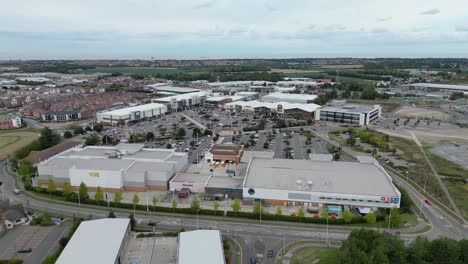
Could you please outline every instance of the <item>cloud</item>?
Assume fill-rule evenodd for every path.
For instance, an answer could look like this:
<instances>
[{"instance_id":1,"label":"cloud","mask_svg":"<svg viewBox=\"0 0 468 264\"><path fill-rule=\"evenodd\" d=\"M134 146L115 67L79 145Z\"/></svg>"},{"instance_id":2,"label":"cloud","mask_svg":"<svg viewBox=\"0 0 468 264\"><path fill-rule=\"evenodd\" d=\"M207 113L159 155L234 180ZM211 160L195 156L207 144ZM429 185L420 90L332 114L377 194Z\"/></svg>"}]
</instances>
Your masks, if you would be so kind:
<instances>
[{"instance_id":1,"label":"cloud","mask_svg":"<svg viewBox=\"0 0 468 264\"><path fill-rule=\"evenodd\" d=\"M440 13L440 10L438 8L434 8L432 9L431 9L424 11L419 14L423 15L436 15Z\"/></svg>"},{"instance_id":2,"label":"cloud","mask_svg":"<svg viewBox=\"0 0 468 264\"><path fill-rule=\"evenodd\" d=\"M196 4L192 6L192 9L203 9L211 7L216 4L216 0L209 0L207 1L206 1Z\"/></svg>"},{"instance_id":3,"label":"cloud","mask_svg":"<svg viewBox=\"0 0 468 264\"><path fill-rule=\"evenodd\" d=\"M464 23L466 24L459 24L455 26L455 30L458 32L468 32L468 23Z\"/></svg>"},{"instance_id":4,"label":"cloud","mask_svg":"<svg viewBox=\"0 0 468 264\"><path fill-rule=\"evenodd\" d=\"M378 18L377 21L380 22L384 22L392 20L392 17L381 17L383 18Z\"/></svg>"}]
</instances>

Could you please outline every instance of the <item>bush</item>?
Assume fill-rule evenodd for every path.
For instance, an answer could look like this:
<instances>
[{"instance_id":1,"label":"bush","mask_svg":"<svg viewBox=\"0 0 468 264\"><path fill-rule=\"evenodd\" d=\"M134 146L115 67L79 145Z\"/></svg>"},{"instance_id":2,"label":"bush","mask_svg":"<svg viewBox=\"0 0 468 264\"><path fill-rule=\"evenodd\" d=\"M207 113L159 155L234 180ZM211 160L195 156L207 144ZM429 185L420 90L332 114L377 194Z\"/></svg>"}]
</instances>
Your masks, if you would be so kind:
<instances>
[{"instance_id":1,"label":"bush","mask_svg":"<svg viewBox=\"0 0 468 264\"><path fill-rule=\"evenodd\" d=\"M23 260L19 259L1 259L0 262L0 264L19 264L23 263Z\"/></svg>"}]
</instances>

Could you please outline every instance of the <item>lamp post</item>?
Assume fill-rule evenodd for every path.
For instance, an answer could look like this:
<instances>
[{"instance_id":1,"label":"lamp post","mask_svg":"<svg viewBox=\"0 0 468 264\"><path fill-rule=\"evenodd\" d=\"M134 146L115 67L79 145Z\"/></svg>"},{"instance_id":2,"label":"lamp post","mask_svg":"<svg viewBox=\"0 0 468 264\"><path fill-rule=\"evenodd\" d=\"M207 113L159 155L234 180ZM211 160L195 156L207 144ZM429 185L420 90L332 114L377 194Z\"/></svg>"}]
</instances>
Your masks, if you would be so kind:
<instances>
[{"instance_id":1,"label":"lamp post","mask_svg":"<svg viewBox=\"0 0 468 264\"><path fill-rule=\"evenodd\" d=\"M197 231L199 228L198 213L200 210L199 208L196 212L196 221Z\"/></svg>"}]
</instances>

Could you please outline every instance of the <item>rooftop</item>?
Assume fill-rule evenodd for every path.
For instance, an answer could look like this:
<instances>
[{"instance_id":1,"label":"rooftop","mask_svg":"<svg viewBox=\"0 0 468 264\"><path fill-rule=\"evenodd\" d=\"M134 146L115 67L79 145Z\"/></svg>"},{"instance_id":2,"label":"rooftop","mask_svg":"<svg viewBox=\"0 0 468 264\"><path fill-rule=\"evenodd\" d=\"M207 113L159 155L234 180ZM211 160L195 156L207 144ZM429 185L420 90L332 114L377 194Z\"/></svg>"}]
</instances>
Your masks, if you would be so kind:
<instances>
[{"instance_id":1,"label":"rooftop","mask_svg":"<svg viewBox=\"0 0 468 264\"><path fill-rule=\"evenodd\" d=\"M366 113L371 111L381 106L377 105L356 104L351 104L344 102L346 101L332 101L330 104L321 108L320 111L342 112L351 113Z\"/></svg>"},{"instance_id":2,"label":"rooftop","mask_svg":"<svg viewBox=\"0 0 468 264\"><path fill-rule=\"evenodd\" d=\"M150 103L148 104L140 105L136 106L128 107L120 109L113 110L109 111L101 112L101 114L114 115L127 115L131 113L131 112L140 111L145 111L149 110L154 109L166 108L166 106L162 104L154 103Z\"/></svg>"},{"instance_id":3,"label":"rooftop","mask_svg":"<svg viewBox=\"0 0 468 264\"><path fill-rule=\"evenodd\" d=\"M59 264L71 264L94 263L115 263L117 258L123 241L130 223L130 219L121 219L115 218L113 219L103 219L84 221L82 222L60 255L56 263Z\"/></svg>"},{"instance_id":4,"label":"rooftop","mask_svg":"<svg viewBox=\"0 0 468 264\"><path fill-rule=\"evenodd\" d=\"M236 156L240 155L241 149L242 151L242 146L233 144L216 144L215 146L214 144L210 150L211 153L215 155L229 155Z\"/></svg>"},{"instance_id":5,"label":"rooftop","mask_svg":"<svg viewBox=\"0 0 468 264\"><path fill-rule=\"evenodd\" d=\"M178 264L221 264L225 263L224 255L220 231L218 230L196 230L198 231L181 232L179 235Z\"/></svg>"},{"instance_id":6,"label":"rooftop","mask_svg":"<svg viewBox=\"0 0 468 264\"><path fill-rule=\"evenodd\" d=\"M411 86L417 86L431 88L440 89L444 89L461 90L468 91L468 86L466 85L457 85L445 84L427 83L415 83L410 85Z\"/></svg>"},{"instance_id":7,"label":"rooftop","mask_svg":"<svg viewBox=\"0 0 468 264\"><path fill-rule=\"evenodd\" d=\"M231 177L225 176L214 176L209 179L209 180L206 186L207 187L215 187L226 188L241 189L242 187L243 182L244 178L243 177L235 176Z\"/></svg>"},{"instance_id":8,"label":"rooftop","mask_svg":"<svg viewBox=\"0 0 468 264\"><path fill-rule=\"evenodd\" d=\"M300 100L313 100L317 98L318 97L317 95L307 94L294 94L288 93L274 92L276 93L271 93L262 97L262 99L274 98Z\"/></svg>"},{"instance_id":9,"label":"rooftop","mask_svg":"<svg viewBox=\"0 0 468 264\"><path fill-rule=\"evenodd\" d=\"M198 183L206 183L210 177L210 175L208 174L204 174L186 173L179 173L170 181L175 182L179 182Z\"/></svg>"},{"instance_id":10,"label":"rooftop","mask_svg":"<svg viewBox=\"0 0 468 264\"><path fill-rule=\"evenodd\" d=\"M304 160L278 159L253 158L250 163L248 169L244 187L255 188L278 189L296 191L302 191L332 193L354 194L384 196L396 196L397 194L391 181L384 170L374 163L341 162Z\"/></svg>"}]
</instances>

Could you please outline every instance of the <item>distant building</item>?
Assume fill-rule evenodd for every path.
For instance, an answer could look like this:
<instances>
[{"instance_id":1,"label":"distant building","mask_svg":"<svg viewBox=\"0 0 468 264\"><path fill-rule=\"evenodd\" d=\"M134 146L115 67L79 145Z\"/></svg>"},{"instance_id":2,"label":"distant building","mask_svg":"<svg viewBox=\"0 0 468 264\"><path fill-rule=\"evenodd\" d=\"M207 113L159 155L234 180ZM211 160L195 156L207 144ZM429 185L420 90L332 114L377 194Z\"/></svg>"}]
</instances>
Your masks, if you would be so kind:
<instances>
[{"instance_id":1,"label":"distant building","mask_svg":"<svg viewBox=\"0 0 468 264\"><path fill-rule=\"evenodd\" d=\"M446 84L426 83L415 83L409 85L410 88L424 90L446 90L461 91L468 92L468 86L466 85L456 85Z\"/></svg>"},{"instance_id":2,"label":"distant building","mask_svg":"<svg viewBox=\"0 0 468 264\"><path fill-rule=\"evenodd\" d=\"M205 156L205 160L208 162L231 162L237 164L241 162L241 160L243 153L243 146L241 145L229 144L215 144L217 145L213 145L209 151Z\"/></svg>"},{"instance_id":3,"label":"distant building","mask_svg":"<svg viewBox=\"0 0 468 264\"><path fill-rule=\"evenodd\" d=\"M315 119L317 109L321 106L313 103L307 104L295 103L281 102L283 101L272 103L268 102L254 101L239 101L237 102L228 103L223 106L226 110L238 112L244 111L248 112L252 112L257 115L267 115L276 114L281 117L285 117L294 118L300 115L301 119L310 120Z\"/></svg>"},{"instance_id":4,"label":"distant building","mask_svg":"<svg viewBox=\"0 0 468 264\"><path fill-rule=\"evenodd\" d=\"M163 92L161 93L173 94L175 95L180 94L184 94L198 92L201 90L187 87L174 87L169 85L169 83L156 83L158 84L146 85L144 86L144 90L150 90L155 92L158 93Z\"/></svg>"},{"instance_id":5,"label":"distant building","mask_svg":"<svg viewBox=\"0 0 468 264\"><path fill-rule=\"evenodd\" d=\"M167 106L157 103L152 103L130 107L108 111L100 112L96 114L96 118L97 122L106 125L114 126L127 124L151 118L156 118L163 115L167 112Z\"/></svg>"},{"instance_id":6,"label":"distant building","mask_svg":"<svg viewBox=\"0 0 468 264\"><path fill-rule=\"evenodd\" d=\"M62 122L77 120L82 118L81 113L80 111L65 111L61 112L46 112L42 114L42 119L43 121Z\"/></svg>"},{"instance_id":7,"label":"distant building","mask_svg":"<svg viewBox=\"0 0 468 264\"><path fill-rule=\"evenodd\" d=\"M8 114L6 115L0 115L0 129L13 129L20 128L22 125L22 121L20 117L12 114Z\"/></svg>"},{"instance_id":8,"label":"distant building","mask_svg":"<svg viewBox=\"0 0 468 264\"><path fill-rule=\"evenodd\" d=\"M226 263L224 253L221 234L219 230L197 230L193 231L183 232L179 233L179 244L177 254L177 264L222 264Z\"/></svg>"},{"instance_id":9,"label":"distant building","mask_svg":"<svg viewBox=\"0 0 468 264\"><path fill-rule=\"evenodd\" d=\"M338 101L334 100L328 105L318 109L315 118L316 120L343 123L354 125L367 125L381 117L381 105L348 104L344 101Z\"/></svg>"},{"instance_id":10,"label":"distant building","mask_svg":"<svg viewBox=\"0 0 468 264\"><path fill-rule=\"evenodd\" d=\"M273 103L278 102L296 103L300 104L308 104L313 103L314 100L318 97L317 95L305 94L295 94L281 93L275 92L277 93L271 93L262 97L260 101Z\"/></svg>"},{"instance_id":11,"label":"distant building","mask_svg":"<svg viewBox=\"0 0 468 264\"><path fill-rule=\"evenodd\" d=\"M90 220L81 222L79 226L57 260L55 264L72 264L95 263L104 263L115 264L126 263L126 259L124 259L124 253L130 240L130 219L126 218L106 218L104 219Z\"/></svg>"},{"instance_id":12,"label":"distant building","mask_svg":"<svg viewBox=\"0 0 468 264\"><path fill-rule=\"evenodd\" d=\"M182 111L197 106L202 105L206 97L211 93L203 91L199 91L201 92L196 92L184 94L176 95L165 97L152 99L152 102L159 103L166 105L169 111Z\"/></svg>"}]
</instances>

